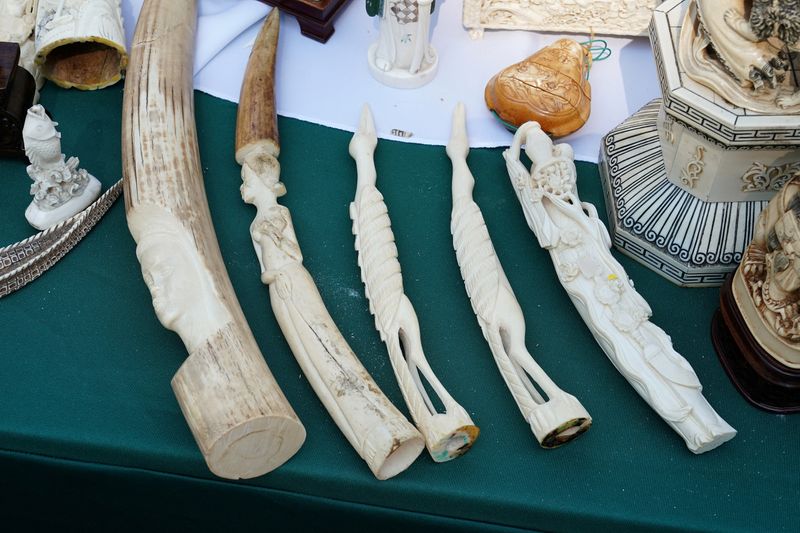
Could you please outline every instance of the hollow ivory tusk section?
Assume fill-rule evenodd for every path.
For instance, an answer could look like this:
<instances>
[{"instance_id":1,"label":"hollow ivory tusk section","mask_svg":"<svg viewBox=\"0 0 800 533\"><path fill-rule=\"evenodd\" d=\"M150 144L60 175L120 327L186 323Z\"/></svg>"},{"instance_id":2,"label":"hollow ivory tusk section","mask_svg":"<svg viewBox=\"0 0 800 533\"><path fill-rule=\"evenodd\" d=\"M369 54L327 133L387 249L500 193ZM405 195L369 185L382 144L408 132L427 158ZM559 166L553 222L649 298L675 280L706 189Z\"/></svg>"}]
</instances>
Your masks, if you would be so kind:
<instances>
[{"instance_id":1,"label":"hollow ivory tusk section","mask_svg":"<svg viewBox=\"0 0 800 533\"><path fill-rule=\"evenodd\" d=\"M190 355L172 379L173 390L200 449L211 471L221 477L236 479L259 476L283 464L300 448L305 438L304 429L267 367L238 303L226 271L214 231L205 194L195 126L191 69L197 7L194 1L145 0L138 19L124 95L122 126L122 147L125 203L129 229L137 243L136 253L160 323L179 334Z\"/></svg>"},{"instance_id":2,"label":"hollow ivory tusk section","mask_svg":"<svg viewBox=\"0 0 800 533\"><path fill-rule=\"evenodd\" d=\"M425 438L428 450L434 461L443 462L460 456L472 446L479 432L467 413L449 394L433 373L422 350L418 321L411 303L403 292L402 277L388 211L381 194L375 186L377 176L373 158L377 140L370 108L364 105L358 129L350 144L349 150L357 165L358 177L355 199L349 206L361 274L377 328L387 346L391 363L406 403L419 429ZM444 405L444 414L436 411L423 385L420 372Z\"/></svg>"},{"instance_id":3,"label":"hollow ivory tusk section","mask_svg":"<svg viewBox=\"0 0 800 533\"><path fill-rule=\"evenodd\" d=\"M532 358L525 345L525 323L524 316L495 252L481 212L472 195L475 182L466 160L469 151L464 106L459 103L454 113L451 137L446 149L453 166L452 188L453 202L451 230L458 261L474 311L500 371L520 410L540 444L546 448L556 447L573 439L589 429L592 421L590 415L578 400L558 387Z\"/></svg>"}]
</instances>

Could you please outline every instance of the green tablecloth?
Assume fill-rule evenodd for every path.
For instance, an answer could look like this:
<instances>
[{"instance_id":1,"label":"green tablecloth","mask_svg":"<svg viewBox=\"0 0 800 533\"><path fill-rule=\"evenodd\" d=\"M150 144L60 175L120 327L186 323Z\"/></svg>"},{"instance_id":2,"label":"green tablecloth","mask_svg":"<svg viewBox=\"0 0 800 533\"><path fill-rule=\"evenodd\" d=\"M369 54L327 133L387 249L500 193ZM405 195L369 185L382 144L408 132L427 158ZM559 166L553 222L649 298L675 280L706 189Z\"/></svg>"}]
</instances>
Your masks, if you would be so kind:
<instances>
[{"instance_id":1,"label":"green tablecloth","mask_svg":"<svg viewBox=\"0 0 800 533\"><path fill-rule=\"evenodd\" d=\"M236 105L197 93L197 123L211 213L233 285L269 366L309 432L301 452L278 470L255 480L231 482L214 478L206 468L172 394L169 380L187 355L178 337L158 324L136 260L121 200L78 246L43 277L0 302L0 523L106 528L153 527L208 529L236 526L278 531L303 527L372 530L427 529L458 530L518 528L548 530L663 530L667 529L797 531L800 527L800 417L770 415L752 407L736 392L719 365L710 342L709 324L719 296L716 289L680 289L625 257L622 262L653 309L655 321L672 336L676 349L694 366L709 401L740 434L718 449L697 457L633 390L598 347L557 281L548 254L539 248L510 186L499 149L474 149L469 160L477 181L475 197L484 214L497 251L526 316L528 345L539 363L561 387L577 396L595 419L590 432L556 451L540 449L505 387L474 317L459 272L449 231L451 167L443 148L380 140L376 156L379 179L392 218L407 293L416 306L428 360L452 395L466 408L483 431L474 448L462 458L439 465L423 454L407 472L383 483L375 479L332 422L301 373L273 318L247 229L255 211L239 198L240 172L232 157ZM341 331L388 396L406 412L366 301L356 261L348 209L355 187L355 167L347 152L348 133L295 120L280 119L282 177L290 193L281 201L291 209L307 266ZM63 149L108 186L120 177L120 87L92 93L46 89L41 99L61 125ZM28 185L23 163L2 161L4 193L0 201L1 238L8 244L32 234L23 217ZM604 209L596 165L578 164L580 196Z\"/></svg>"}]
</instances>

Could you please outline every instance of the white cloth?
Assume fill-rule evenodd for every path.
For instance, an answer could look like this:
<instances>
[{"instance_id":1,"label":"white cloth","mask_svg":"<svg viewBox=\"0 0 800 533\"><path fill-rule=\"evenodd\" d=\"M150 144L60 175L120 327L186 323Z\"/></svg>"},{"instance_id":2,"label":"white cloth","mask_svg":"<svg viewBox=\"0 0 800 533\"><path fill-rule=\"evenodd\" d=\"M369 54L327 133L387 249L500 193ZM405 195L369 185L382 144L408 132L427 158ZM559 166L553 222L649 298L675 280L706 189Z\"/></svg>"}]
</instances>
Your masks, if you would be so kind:
<instances>
[{"instance_id":1,"label":"white cloth","mask_svg":"<svg viewBox=\"0 0 800 533\"><path fill-rule=\"evenodd\" d=\"M301 35L298 24L293 17L282 13L276 89L277 110L280 115L353 131L364 102L371 104L379 137L418 143L444 145L449 137L452 112L457 101L465 102L467 109L470 144L474 147L508 146L513 138L486 109L483 98L485 83L501 69L523 59L562 36L520 31L486 31L482 39L472 40L461 24L462 0L437 0L432 23L432 43L439 56L439 72L430 84L415 90L393 89L380 84L369 75L366 50L378 37L378 20L367 17L364 0L352 0L335 21L335 34L324 45ZM586 125L575 133L558 141L572 144L577 160L596 162L602 136L653 98L660 96L653 56L648 39L643 37L633 39L604 37L612 49L611 58L594 64L590 78L592 89L592 113ZM236 103L250 50L263 18L271 8L255 0L200 0L195 67L195 89ZM129 44L142 0L123 0L123 13ZM392 128L414 133L408 140L391 135ZM578 41L587 40L588 36L570 35Z\"/></svg>"}]
</instances>

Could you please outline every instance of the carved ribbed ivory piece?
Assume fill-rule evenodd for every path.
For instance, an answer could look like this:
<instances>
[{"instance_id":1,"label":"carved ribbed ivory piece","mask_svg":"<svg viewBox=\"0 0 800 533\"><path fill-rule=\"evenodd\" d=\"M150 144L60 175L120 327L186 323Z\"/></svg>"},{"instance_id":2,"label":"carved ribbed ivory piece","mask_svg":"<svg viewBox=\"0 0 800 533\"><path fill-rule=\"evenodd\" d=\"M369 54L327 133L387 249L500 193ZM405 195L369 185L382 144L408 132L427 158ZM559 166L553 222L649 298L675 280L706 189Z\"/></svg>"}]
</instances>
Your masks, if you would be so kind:
<instances>
[{"instance_id":1,"label":"carved ribbed ivory piece","mask_svg":"<svg viewBox=\"0 0 800 533\"><path fill-rule=\"evenodd\" d=\"M411 89L425 85L435 77L438 67L438 56L429 39L430 24L434 6L434 0L366 0L366 6L368 15L380 17L378 41L372 44L368 51L368 63L371 75L379 82L394 88Z\"/></svg>"},{"instance_id":2,"label":"carved ribbed ivory piece","mask_svg":"<svg viewBox=\"0 0 800 533\"><path fill-rule=\"evenodd\" d=\"M525 345L525 322L523 314L495 252L480 209L473 199L472 194L475 182L466 161L469 150L463 104L458 104L454 113L451 137L446 149L453 166L452 190L453 202L451 230L458 261L474 311L500 371L525 420L529 423L536 438L544 448L554 448L569 441L586 431L591 425L591 416L576 398L560 389L532 358ZM543 397L536 386L544 392Z\"/></svg>"},{"instance_id":3,"label":"carved ribbed ivory piece","mask_svg":"<svg viewBox=\"0 0 800 533\"><path fill-rule=\"evenodd\" d=\"M277 159L279 147L274 101L274 70L279 28L278 9L273 9L257 39L250 57L241 92L237 131L236 153L242 166L242 199L256 207L257 213L250 230L255 250L261 266L262 280L269 288L271 306L283 333L305 375L337 425L378 479L387 479L405 470L424 450L424 440L416 429L386 397L353 352L331 318L312 278L302 263L303 259L289 210L276 202L287 191L280 181L280 168Z\"/></svg>"},{"instance_id":4,"label":"carved ribbed ivory piece","mask_svg":"<svg viewBox=\"0 0 800 533\"><path fill-rule=\"evenodd\" d=\"M120 0L38 0L38 10L36 20L36 61L45 77L62 87L84 89L97 89L111 85L120 80L127 67L128 57L125 48L125 33L123 27Z\"/></svg>"},{"instance_id":5,"label":"carved ribbed ivory piece","mask_svg":"<svg viewBox=\"0 0 800 533\"><path fill-rule=\"evenodd\" d=\"M375 186L377 175L373 157L378 142L369 106L364 105L358 129L350 143L349 152L356 162L358 178L355 199L349 206L361 274L376 326L387 346L391 363L404 398L413 418L424 437L431 457L439 463L463 455L472 445L480 432L467 413L450 395L434 374L427 361L422 348L418 320L410 301L404 293L401 271L387 207L380 192ZM443 404L445 413L437 413L421 381L420 372Z\"/></svg>"},{"instance_id":6,"label":"carved ribbed ivory piece","mask_svg":"<svg viewBox=\"0 0 800 533\"><path fill-rule=\"evenodd\" d=\"M129 228L137 244L136 252L160 323L179 334L190 355L172 379L173 389L186 419L211 471L224 478L249 478L264 474L286 462L299 448L306 437L304 429L267 367L238 303L226 271L213 228L205 194L194 119L192 80L192 58L197 5L192 1L146 0L140 13L132 46L131 65L125 88L123 108L122 148L126 209Z\"/></svg>"},{"instance_id":7,"label":"carved ribbed ivory piece","mask_svg":"<svg viewBox=\"0 0 800 533\"><path fill-rule=\"evenodd\" d=\"M736 431L719 416L702 395L702 387L690 364L673 349L669 335L648 320L652 313L648 304L636 291L623 268L610 253L610 238L593 205L581 201L577 194L576 173L571 146L564 144L554 145L536 122L528 122L518 129L512 145L504 154L509 175L529 225L534 232L540 245L549 251L559 279L597 341L614 365L649 404L685 441L688 448L695 453L702 453L713 449L735 436ZM521 146L533 164L529 172L520 160Z\"/></svg>"}]
</instances>

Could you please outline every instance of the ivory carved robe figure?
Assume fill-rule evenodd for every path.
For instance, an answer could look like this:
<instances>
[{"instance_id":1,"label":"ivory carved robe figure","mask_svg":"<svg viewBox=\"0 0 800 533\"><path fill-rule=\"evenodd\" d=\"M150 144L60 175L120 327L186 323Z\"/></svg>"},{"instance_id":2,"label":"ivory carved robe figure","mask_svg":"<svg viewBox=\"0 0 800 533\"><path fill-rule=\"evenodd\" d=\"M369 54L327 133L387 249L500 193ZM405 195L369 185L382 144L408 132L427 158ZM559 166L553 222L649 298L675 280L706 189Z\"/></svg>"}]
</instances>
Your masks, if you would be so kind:
<instances>
[{"instance_id":1,"label":"ivory carved robe figure","mask_svg":"<svg viewBox=\"0 0 800 533\"><path fill-rule=\"evenodd\" d=\"M414 88L422 86L432 80L438 68L438 59L435 49L430 45L429 38L431 16L434 10L434 0L367 0L367 11L370 16L380 16L379 40L371 45L368 52L368 60L371 74L380 82L391 87L400 88Z\"/></svg>"},{"instance_id":2,"label":"ivory carved robe figure","mask_svg":"<svg viewBox=\"0 0 800 533\"><path fill-rule=\"evenodd\" d=\"M634 288L623 268L610 253L610 238L593 205L579 201L572 148L566 144L555 145L534 121L520 127L510 148L504 152L508 171L528 223L542 247L549 251L560 281L597 341L615 366L649 404L685 441L694 454L709 451L735 436L736 431L719 416L702 395L702 387L690 364L674 350L669 336L649 321L652 309ZM519 159L522 144L532 164L530 173Z\"/></svg>"}]
</instances>

